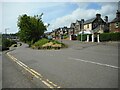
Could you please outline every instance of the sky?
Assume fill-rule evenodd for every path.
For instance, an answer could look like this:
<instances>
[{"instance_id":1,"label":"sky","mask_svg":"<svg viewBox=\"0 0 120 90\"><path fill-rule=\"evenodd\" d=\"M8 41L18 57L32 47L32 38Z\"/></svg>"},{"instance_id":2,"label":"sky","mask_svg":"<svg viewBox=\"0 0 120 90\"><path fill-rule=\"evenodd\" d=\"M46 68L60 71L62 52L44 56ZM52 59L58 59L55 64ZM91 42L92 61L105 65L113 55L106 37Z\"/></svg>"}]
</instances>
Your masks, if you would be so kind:
<instances>
[{"instance_id":1,"label":"sky","mask_svg":"<svg viewBox=\"0 0 120 90\"><path fill-rule=\"evenodd\" d=\"M17 25L17 23L19 15L27 14L28 15L32 16L37 15L41 15L39 14L43 13L42 19L45 24L49 23L51 25L47 28L47 32L49 32L57 28L66 26L69 27L71 23L76 22L76 20L78 20L85 19L85 20L93 18L98 13L100 13L103 19L104 19L105 16L108 16L109 20L110 21L114 19L116 15L116 11L118 8L118 0L114 0L114 2L111 0L111 2L95 2L94 0L90 2L86 2L90 0L84 0L84 2L78 2L78 0L72 0L72 2L59 2L60 0L58 1L44 2L39 2L36 0L38 2L31 2L33 1L28 2L28 0L25 1L27 2L21 1L23 0L17 2L10 0L3 0L5 1L0 1L0 32L4 33L6 28L7 28L7 33L15 33L19 31ZM62 0L60 1L64 1Z\"/></svg>"}]
</instances>

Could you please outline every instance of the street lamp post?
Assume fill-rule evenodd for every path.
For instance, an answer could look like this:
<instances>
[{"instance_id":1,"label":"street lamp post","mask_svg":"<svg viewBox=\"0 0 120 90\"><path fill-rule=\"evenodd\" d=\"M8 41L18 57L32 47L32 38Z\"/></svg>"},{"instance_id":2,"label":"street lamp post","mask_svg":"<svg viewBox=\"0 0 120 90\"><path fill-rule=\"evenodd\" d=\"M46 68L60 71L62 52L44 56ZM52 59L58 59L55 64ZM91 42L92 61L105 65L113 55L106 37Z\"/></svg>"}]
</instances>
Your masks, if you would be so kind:
<instances>
[{"instance_id":1,"label":"street lamp post","mask_svg":"<svg viewBox=\"0 0 120 90\"><path fill-rule=\"evenodd\" d=\"M7 30L10 28L5 28L5 38L7 38Z\"/></svg>"},{"instance_id":2,"label":"street lamp post","mask_svg":"<svg viewBox=\"0 0 120 90\"><path fill-rule=\"evenodd\" d=\"M82 41L82 31L81 33L81 43Z\"/></svg>"},{"instance_id":3,"label":"street lamp post","mask_svg":"<svg viewBox=\"0 0 120 90\"><path fill-rule=\"evenodd\" d=\"M83 33L84 33L82 29L81 36L81 43L83 39L82 37Z\"/></svg>"},{"instance_id":4,"label":"street lamp post","mask_svg":"<svg viewBox=\"0 0 120 90\"><path fill-rule=\"evenodd\" d=\"M60 34L60 40L62 44L62 37L63 31L62 33L62 29L61 27Z\"/></svg>"},{"instance_id":5,"label":"street lamp post","mask_svg":"<svg viewBox=\"0 0 120 90\"><path fill-rule=\"evenodd\" d=\"M81 28L82 26L81 33L81 43L83 39L82 36L84 32L83 29L84 31L84 19L81 19Z\"/></svg>"}]
</instances>

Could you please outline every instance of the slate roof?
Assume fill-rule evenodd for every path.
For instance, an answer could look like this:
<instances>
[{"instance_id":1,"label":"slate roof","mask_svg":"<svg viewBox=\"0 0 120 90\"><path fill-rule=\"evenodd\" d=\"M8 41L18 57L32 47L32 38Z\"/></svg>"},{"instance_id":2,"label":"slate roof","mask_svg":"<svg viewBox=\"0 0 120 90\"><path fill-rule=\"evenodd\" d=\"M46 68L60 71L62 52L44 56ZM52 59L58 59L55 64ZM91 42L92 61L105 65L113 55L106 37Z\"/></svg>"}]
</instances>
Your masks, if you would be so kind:
<instances>
[{"instance_id":1,"label":"slate roof","mask_svg":"<svg viewBox=\"0 0 120 90\"><path fill-rule=\"evenodd\" d=\"M77 20L76 23L77 21L80 25L81 23L81 21Z\"/></svg>"},{"instance_id":2,"label":"slate roof","mask_svg":"<svg viewBox=\"0 0 120 90\"><path fill-rule=\"evenodd\" d=\"M83 23L86 24L91 23L97 18L93 18L91 19L87 20Z\"/></svg>"},{"instance_id":3,"label":"slate roof","mask_svg":"<svg viewBox=\"0 0 120 90\"><path fill-rule=\"evenodd\" d=\"M114 18L111 22L111 23L120 22L120 11L118 9L116 13L116 18Z\"/></svg>"},{"instance_id":4,"label":"slate roof","mask_svg":"<svg viewBox=\"0 0 120 90\"><path fill-rule=\"evenodd\" d=\"M116 18L112 20L111 23L118 22L120 22L120 18Z\"/></svg>"},{"instance_id":5,"label":"slate roof","mask_svg":"<svg viewBox=\"0 0 120 90\"><path fill-rule=\"evenodd\" d=\"M71 26L73 24L75 27L75 23L72 23L71 23Z\"/></svg>"}]
</instances>

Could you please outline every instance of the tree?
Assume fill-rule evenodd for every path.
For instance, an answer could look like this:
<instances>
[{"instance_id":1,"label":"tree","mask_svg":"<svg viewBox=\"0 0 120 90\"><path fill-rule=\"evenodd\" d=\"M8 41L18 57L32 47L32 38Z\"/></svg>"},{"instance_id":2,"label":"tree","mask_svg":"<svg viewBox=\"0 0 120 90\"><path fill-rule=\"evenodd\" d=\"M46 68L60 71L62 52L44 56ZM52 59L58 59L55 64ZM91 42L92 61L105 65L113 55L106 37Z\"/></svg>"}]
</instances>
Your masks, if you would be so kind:
<instances>
[{"instance_id":1,"label":"tree","mask_svg":"<svg viewBox=\"0 0 120 90\"><path fill-rule=\"evenodd\" d=\"M28 43L28 44L32 42L33 43L34 43L39 40L42 35L43 35L46 30L46 27L43 22L41 16L42 18L43 12L41 15L37 15L33 17L32 16L28 16L25 14L21 16L19 16L18 20L17 25L19 28L19 30L18 35L21 41Z\"/></svg>"}]
</instances>

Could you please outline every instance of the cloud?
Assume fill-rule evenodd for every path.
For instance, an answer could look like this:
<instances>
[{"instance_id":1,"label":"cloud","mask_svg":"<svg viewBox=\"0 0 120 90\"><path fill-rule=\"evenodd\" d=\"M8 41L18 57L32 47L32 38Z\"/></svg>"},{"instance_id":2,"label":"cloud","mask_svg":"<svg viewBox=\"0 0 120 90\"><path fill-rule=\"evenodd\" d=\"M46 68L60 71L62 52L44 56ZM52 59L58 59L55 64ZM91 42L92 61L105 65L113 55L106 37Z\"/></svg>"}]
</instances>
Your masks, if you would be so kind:
<instances>
[{"instance_id":1,"label":"cloud","mask_svg":"<svg viewBox=\"0 0 120 90\"><path fill-rule=\"evenodd\" d=\"M120 0L0 0L0 2L118 2Z\"/></svg>"},{"instance_id":2,"label":"cloud","mask_svg":"<svg viewBox=\"0 0 120 90\"><path fill-rule=\"evenodd\" d=\"M88 8L88 6L90 2L60 2L54 2L54 3L50 1L46 3L47 2L23 2L20 0L22 2L7 2L12 0L4 0L5 2L2 3L2 7L1 4L0 2L0 5L2 8L3 14L2 12L3 17L1 16L3 20L3 31L5 27L6 28L10 28L9 31L11 33L17 32L17 23L16 23L18 19L17 19L19 15L25 14L33 16L34 15L41 14L42 12L44 13L43 18L44 23L50 23L50 25L48 29L50 31L56 28L66 26L70 26L71 22L76 22L76 19L81 20L79 19L84 19L86 20L96 16L94 15L97 13L101 13L103 18L106 15L108 15L110 20L111 20L115 17L115 13L117 9L117 3L113 3L107 2L108 3L102 2L100 3L94 2L100 5L100 9ZM25 0L23 1L27 1L29 0ZM63 1L62 0L58 0L61 1ZM45 0L41 0L43 1ZM64 0L65 1L67 0Z\"/></svg>"},{"instance_id":3,"label":"cloud","mask_svg":"<svg viewBox=\"0 0 120 90\"><path fill-rule=\"evenodd\" d=\"M60 27L67 26L69 27L71 23L76 22L76 20L86 19L84 20L90 19L94 17L96 17L94 16L98 13L100 13L100 15L101 13L103 20L106 15L109 17L109 21L111 21L114 17L115 19L115 15L117 8L117 3L100 3L101 7L102 8L95 10L97 9L87 9L87 7L88 3L84 4L86 3L79 4L81 3L76 3L80 6L70 14L62 17L60 17L52 21L51 21L50 25L48 29L51 30L53 30ZM84 6L83 8L81 7Z\"/></svg>"},{"instance_id":4,"label":"cloud","mask_svg":"<svg viewBox=\"0 0 120 90\"><path fill-rule=\"evenodd\" d=\"M0 3L0 14L1 12L0 17L0 34L2 31L2 3Z\"/></svg>"},{"instance_id":5,"label":"cloud","mask_svg":"<svg viewBox=\"0 0 120 90\"><path fill-rule=\"evenodd\" d=\"M18 19L19 15L21 15L26 14L31 16L35 15L40 14L44 11L46 12L45 14L45 16L47 12L51 12L55 13L56 12L52 10L52 8L56 8L57 10L57 7L61 4L59 3L54 3L56 4L52 3L47 2L49 3L40 2L38 3L34 2L36 3L28 2L4 2L2 3L0 3L0 10L4 11L1 13L3 14L0 14L1 15L0 18L3 24L3 29L0 30L2 31L3 33L5 28L10 28L8 31L8 33L13 33L18 31L17 24ZM50 9L50 11L46 11L48 10ZM1 23L0 21L0 25ZM2 4L2 7L1 5Z\"/></svg>"},{"instance_id":6,"label":"cloud","mask_svg":"<svg viewBox=\"0 0 120 90\"><path fill-rule=\"evenodd\" d=\"M18 31L17 28L17 24L18 16L21 15L26 14L31 16L39 14L44 13L43 17L43 21L46 23L48 23L52 20L56 18L60 17L69 13L71 13L72 10L76 9L75 5L65 2L67 3L51 2L46 2L48 3L42 2L36 2L38 3L34 2L35 3L29 2L3 2L3 4L2 2L3 6L1 6L3 11L2 16L3 14L3 29L2 29L4 33L4 29L7 28L11 28L8 31L8 33L13 33Z\"/></svg>"}]
</instances>

